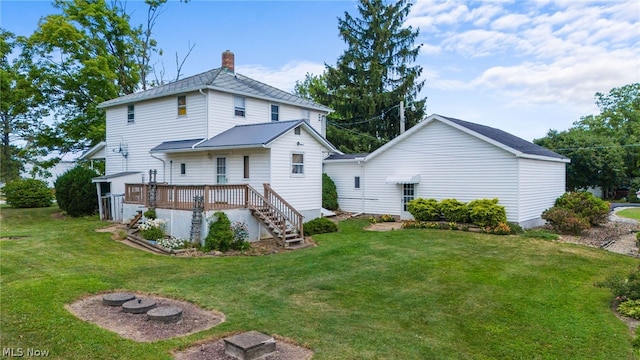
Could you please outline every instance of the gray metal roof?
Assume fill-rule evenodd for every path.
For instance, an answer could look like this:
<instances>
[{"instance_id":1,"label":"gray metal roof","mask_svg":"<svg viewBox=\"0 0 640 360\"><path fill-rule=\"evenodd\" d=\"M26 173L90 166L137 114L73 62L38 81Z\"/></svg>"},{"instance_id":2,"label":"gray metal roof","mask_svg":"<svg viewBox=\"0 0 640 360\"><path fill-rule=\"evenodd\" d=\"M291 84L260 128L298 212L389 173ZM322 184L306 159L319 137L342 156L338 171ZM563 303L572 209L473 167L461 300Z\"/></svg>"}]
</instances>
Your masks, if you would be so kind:
<instances>
[{"instance_id":1,"label":"gray metal roof","mask_svg":"<svg viewBox=\"0 0 640 360\"><path fill-rule=\"evenodd\" d=\"M252 97L281 103L285 103L306 108L329 112L333 110L320 104L302 98L245 76L222 68L217 68L189 77L170 83L103 102L98 107L105 108L168 96L181 94L202 89L209 89L248 97Z\"/></svg>"},{"instance_id":2,"label":"gray metal roof","mask_svg":"<svg viewBox=\"0 0 640 360\"><path fill-rule=\"evenodd\" d=\"M366 157L369 153L358 153L356 154L332 154L324 159L325 160L353 160L357 158L362 158Z\"/></svg>"},{"instance_id":3,"label":"gray metal roof","mask_svg":"<svg viewBox=\"0 0 640 360\"><path fill-rule=\"evenodd\" d=\"M438 115L438 116L486 137L525 154L542 156L561 159L568 159L568 158L545 148L508 133L498 129L453 118Z\"/></svg>"},{"instance_id":4,"label":"gray metal roof","mask_svg":"<svg viewBox=\"0 0 640 360\"><path fill-rule=\"evenodd\" d=\"M158 145L150 150L152 152L172 150L183 149L187 149L191 148L196 144L204 140L204 137L199 139L192 139L186 140L170 141L164 142Z\"/></svg>"},{"instance_id":5,"label":"gray metal roof","mask_svg":"<svg viewBox=\"0 0 640 360\"><path fill-rule=\"evenodd\" d=\"M241 125L238 125L215 136L197 145L195 148L213 148L235 146L250 146L263 145L267 144L291 129L301 124L304 120L287 121Z\"/></svg>"},{"instance_id":6,"label":"gray metal roof","mask_svg":"<svg viewBox=\"0 0 640 360\"><path fill-rule=\"evenodd\" d=\"M198 139L171 141L164 142L153 148L150 152L168 152L201 151L209 149L236 148L245 148L265 146L292 129L298 126L303 126L317 140L322 143L331 150L338 152L333 145L324 138L304 120L291 120L263 123L241 125L237 125L205 141Z\"/></svg>"}]
</instances>

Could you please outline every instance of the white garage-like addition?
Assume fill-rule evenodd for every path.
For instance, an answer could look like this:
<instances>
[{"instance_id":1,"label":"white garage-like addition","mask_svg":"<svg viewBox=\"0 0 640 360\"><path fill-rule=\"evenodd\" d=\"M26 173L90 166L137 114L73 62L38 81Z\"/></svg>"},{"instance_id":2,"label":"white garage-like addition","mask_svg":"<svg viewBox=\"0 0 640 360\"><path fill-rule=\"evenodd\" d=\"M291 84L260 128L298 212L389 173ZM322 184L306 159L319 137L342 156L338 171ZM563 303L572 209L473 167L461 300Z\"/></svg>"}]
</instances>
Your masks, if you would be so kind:
<instances>
[{"instance_id":1,"label":"white garage-like addition","mask_svg":"<svg viewBox=\"0 0 640 360\"><path fill-rule=\"evenodd\" d=\"M526 228L542 225L541 213L553 205L556 198L565 193L566 177L566 164L571 161L563 156L498 129L434 114L370 154L358 154L332 155L324 160L324 170L336 184L340 209L357 213L398 215L403 219L413 219L406 209L407 203L414 198L455 199L465 202L477 199L498 198L500 205L505 206L508 221L517 223Z\"/></svg>"}]
</instances>

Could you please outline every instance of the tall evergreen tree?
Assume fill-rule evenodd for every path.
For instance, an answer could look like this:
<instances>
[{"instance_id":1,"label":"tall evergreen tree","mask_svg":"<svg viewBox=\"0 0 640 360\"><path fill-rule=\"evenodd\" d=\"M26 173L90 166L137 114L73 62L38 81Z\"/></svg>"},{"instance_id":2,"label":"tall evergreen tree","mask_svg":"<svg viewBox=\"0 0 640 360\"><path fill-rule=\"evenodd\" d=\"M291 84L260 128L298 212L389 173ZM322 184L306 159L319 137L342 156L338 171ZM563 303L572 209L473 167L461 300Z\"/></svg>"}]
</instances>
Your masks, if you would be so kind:
<instances>
[{"instance_id":1,"label":"tall evergreen tree","mask_svg":"<svg viewBox=\"0 0 640 360\"><path fill-rule=\"evenodd\" d=\"M419 99L418 95L424 84L424 80L419 79L422 69L419 65L413 65L420 49L420 45L413 45L420 32L403 25L412 5L406 0L400 0L393 4L386 4L381 0L361 0L358 6L359 18L345 12L344 18L339 19L339 35L347 43L347 49L337 60L336 66L327 66L325 75L328 92L328 105L337 111L328 118L334 126L328 129L328 139L340 145L354 133L365 134L367 143L350 150L359 151L372 151L381 144L399 135L400 131L400 101L405 102L406 130L423 118L426 98Z\"/></svg>"}]
</instances>

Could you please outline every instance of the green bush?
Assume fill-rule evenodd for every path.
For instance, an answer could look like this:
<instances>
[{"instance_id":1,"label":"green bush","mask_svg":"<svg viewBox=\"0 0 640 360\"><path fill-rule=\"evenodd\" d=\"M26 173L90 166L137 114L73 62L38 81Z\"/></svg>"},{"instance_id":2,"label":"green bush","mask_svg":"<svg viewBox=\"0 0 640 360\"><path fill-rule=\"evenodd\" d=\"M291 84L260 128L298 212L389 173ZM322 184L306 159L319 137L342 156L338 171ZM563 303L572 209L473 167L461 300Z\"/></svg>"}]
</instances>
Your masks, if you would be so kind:
<instances>
[{"instance_id":1,"label":"green bush","mask_svg":"<svg viewBox=\"0 0 640 360\"><path fill-rule=\"evenodd\" d=\"M608 203L588 192L583 191L581 192L568 192L559 197L555 202L555 206L571 211L579 217L584 219L592 225L598 225L606 222L610 210Z\"/></svg>"},{"instance_id":2,"label":"green bush","mask_svg":"<svg viewBox=\"0 0 640 360\"><path fill-rule=\"evenodd\" d=\"M334 232L338 231L337 225L332 221L326 218L317 218L305 223L304 222L303 230L305 236L311 236L317 234L327 233Z\"/></svg>"},{"instance_id":3,"label":"green bush","mask_svg":"<svg viewBox=\"0 0 640 360\"><path fill-rule=\"evenodd\" d=\"M524 229L517 223L513 222L509 222L507 223L511 229L511 234L520 234L524 233Z\"/></svg>"},{"instance_id":4,"label":"green bush","mask_svg":"<svg viewBox=\"0 0 640 360\"><path fill-rule=\"evenodd\" d=\"M444 199L439 202L439 209L444 217L446 221L451 221L459 223L467 223L469 220L469 209L466 204L455 199Z\"/></svg>"},{"instance_id":5,"label":"green bush","mask_svg":"<svg viewBox=\"0 0 640 360\"><path fill-rule=\"evenodd\" d=\"M626 300L619 304L617 308L618 313L624 316L626 316L640 321L640 300Z\"/></svg>"},{"instance_id":6,"label":"green bush","mask_svg":"<svg viewBox=\"0 0 640 360\"><path fill-rule=\"evenodd\" d=\"M232 245L234 241L234 235L229 218L224 212L215 212L209 222L208 233L205 239L204 251L209 251L216 250L224 252L228 250Z\"/></svg>"},{"instance_id":7,"label":"green bush","mask_svg":"<svg viewBox=\"0 0 640 360\"><path fill-rule=\"evenodd\" d=\"M607 278L604 282L597 284L600 286L609 288L614 296L617 300L640 300L640 266L638 269L631 273L626 277L615 276Z\"/></svg>"},{"instance_id":8,"label":"green bush","mask_svg":"<svg viewBox=\"0 0 640 360\"><path fill-rule=\"evenodd\" d=\"M51 189L49 189L44 181L33 179L17 179L6 184L3 190L6 199L6 203L16 208L34 208L51 206L53 199L53 195Z\"/></svg>"},{"instance_id":9,"label":"green bush","mask_svg":"<svg viewBox=\"0 0 640 360\"><path fill-rule=\"evenodd\" d=\"M153 209L149 209L143 213L144 217L148 219L155 219L157 218L156 211Z\"/></svg>"},{"instance_id":10,"label":"green bush","mask_svg":"<svg viewBox=\"0 0 640 360\"><path fill-rule=\"evenodd\" d=\"M409 213L413 216L415 220L420 221L438 221L441 217L441 213L439 207L438 201L434 199L429 199L417 198L408 202L408 209Z\"/></svg>"},{"instance_id":11,"label":"green bush","mask_svg":"<svg viewBox=\"0 0 640 360\"><path fill-rule=\"evenodd\" d=\"M393 215L387 214L382 214L380 217L380 221L383 222L395 222L395 217Z\"/></svg>"},{"instance_id":12,"label":"green bush","mask_svg":"<svg viewBox=\"0 0 640 360\"><path fill-rule=\"evenodd\" d=\"M98 176L98 173L91 169L81 166L77 166L65 172L55 180L55 194L57 202L61 210L65 211L69 215L75 217L86 215L90 215L96 213L98 208L98 202L96 192L96 186L92 183L92 179Z\"/></svg>"},{"instance_id":13,"label":"green bush","mask_svg":"<svg viewBox=\"0 0 640 360\"><path fill-rule=\"evenodd\" d=\"M586 219L580 217L572 211L555 206L544 211L540 217L545 220L551 225L553 229L561 233L566 234L580 235L584 231L591 227L589 223Z\"/></svg>"},{"instance_id":14,"label":"green bush","mask_svg":"<svg viewBox=\"0 0 640 360\"><path fill-rule=\"evenodd\" d=\"M331 178L325 173L323 173L322 178L322 207L326 209L333 210L337 210L339 207L337 190L335 184Z\"/></svg>"},{"instance_id":15,"label":"green bush","mask_svg":"<svg viewBox=\"0 0 640 360\"><path fill-rule=\"evenodd\" d=\"M474 200L468 203L469 213L470 218L473 224L482 227L489 227L494 228L501 223L506 223L507 221L505 208L497 203L500 201L497 198L493 199L482 199Z\"/></svg>"}]
</instances>

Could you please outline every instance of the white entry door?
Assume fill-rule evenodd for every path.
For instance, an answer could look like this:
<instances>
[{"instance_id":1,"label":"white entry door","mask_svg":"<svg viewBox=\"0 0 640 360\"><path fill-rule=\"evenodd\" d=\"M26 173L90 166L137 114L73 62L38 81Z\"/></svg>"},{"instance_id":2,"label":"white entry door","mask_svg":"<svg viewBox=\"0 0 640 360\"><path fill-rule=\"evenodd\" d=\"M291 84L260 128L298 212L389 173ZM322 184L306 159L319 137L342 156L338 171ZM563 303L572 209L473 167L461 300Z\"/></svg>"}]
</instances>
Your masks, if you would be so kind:
<instances>
[{"instance_id":1,"label":"white entry door","mask_svg":"<svg viewBox=\"0 0 640 360\"><path fill-rule=\"evenodd\" d=\"M227 182L227 175L226 158L224 157L218 157L216 160L216 183L219 184L226 184Z\"/></svg>"},{"instance_id":2,"label":"white entry door","mask_svg":"<svg viewBox=\"0 0 640 360\"><path fill-rule=\"evenodd\" d=\"M402 193L401 202L401 219L413 219L413 217L408 211L407 205L410 201L415 199L415 184L401 184Z\"/></svg>"}]
</instances>

